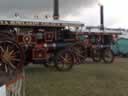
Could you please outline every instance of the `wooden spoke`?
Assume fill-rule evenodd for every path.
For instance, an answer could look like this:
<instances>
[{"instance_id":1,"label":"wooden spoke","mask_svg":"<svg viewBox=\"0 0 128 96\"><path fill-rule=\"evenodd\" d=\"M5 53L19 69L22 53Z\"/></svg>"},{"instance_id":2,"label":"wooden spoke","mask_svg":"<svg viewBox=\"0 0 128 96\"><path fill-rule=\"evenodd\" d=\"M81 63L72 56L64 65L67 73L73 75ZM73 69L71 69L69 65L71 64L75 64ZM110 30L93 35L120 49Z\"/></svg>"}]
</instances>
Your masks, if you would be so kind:
<instances>
[{"instance_id":1,"label":"wooden spoke","mask_svg":"<svg viewBox=\"0 0 128 96\"><path fill-rule=\"evenodd\" d=\"M16 68L10 61L9 64L11 67L11 68L16 69Z\"/></svg>"},{"instance_id":2,"label":"wooden spoke","mask_svg":"<svg viewBox=\"0 0 128 96\"><path fill-rule=\"evenodd\" d=\"M4 52L4 51L3 47L0 46L1 51Z\"/></svg>"},{"instance_id":3,"label":"wooden spoke","mask_svg":"<svg viewBox=\"0 0 128 96\"><path fill-rule=\"evenodd\" d=\"M5 72L7 73L8 72L8 68L6 64L5 65Z\"/></svg>"}]
</instances>

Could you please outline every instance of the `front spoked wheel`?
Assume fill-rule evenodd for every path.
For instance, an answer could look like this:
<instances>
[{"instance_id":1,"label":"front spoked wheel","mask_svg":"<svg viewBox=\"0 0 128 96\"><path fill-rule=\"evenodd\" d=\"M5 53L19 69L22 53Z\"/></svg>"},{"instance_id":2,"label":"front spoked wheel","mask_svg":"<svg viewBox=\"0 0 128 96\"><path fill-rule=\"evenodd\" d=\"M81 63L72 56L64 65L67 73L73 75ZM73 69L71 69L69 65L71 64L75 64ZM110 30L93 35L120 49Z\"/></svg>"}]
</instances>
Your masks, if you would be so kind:
<instances>
[{"instance_id":1,"label":"front spoked wheel","mask_svg":"<svg viewBox=\"0 0 128 96\"><path fill-rule=\"evenodd\" d=\"M75 53L76 57L76 62L77 64L81 64L84 63L87 57L87 49L85 48L81 45L76 45L74 46L73 47L73 52Z\"/></svg>"},{"instance_id":2,"label":"front spoked wheel","mask_svg":"<svg viewBox=\"0 0 128 96\"><path fill-rule=\"evenodd\" d=\"M57 69L57 70L62 71L67 71L71 69L72 69L72 68L74 64L74 58L72 52L68 50L64 50L60 52L59 52L57 56L56 55L55 66Z\"/></svg>"},{"instance_id":3,"label":"front spoked wheel","mask_svg":"<svg viewBox=\"0 0 128 96\"><path fill-rule=\"evenodd\" d=\"M23 66L24 62L24 59L23 52L20 46L15 42L11 40L1 40L0 43L0 71L6 72L7 73L18 72L22 71Z\"/></svg>"}]
</instances>

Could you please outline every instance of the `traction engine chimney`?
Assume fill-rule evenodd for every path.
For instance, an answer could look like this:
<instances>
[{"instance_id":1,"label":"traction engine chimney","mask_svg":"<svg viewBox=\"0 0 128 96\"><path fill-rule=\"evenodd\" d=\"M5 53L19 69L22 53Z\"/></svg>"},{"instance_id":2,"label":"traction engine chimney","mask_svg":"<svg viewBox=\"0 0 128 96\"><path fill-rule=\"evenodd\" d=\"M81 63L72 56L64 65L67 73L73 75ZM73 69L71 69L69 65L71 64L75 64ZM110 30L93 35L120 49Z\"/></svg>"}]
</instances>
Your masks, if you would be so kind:
<instances>
[{"instance_id":1,"label":"traction engine chimney","mask_svg":"<svg viewBox=\"0 0 128 96\"><path fill-rule=\"evenodd\" d=\"M53 19L56 20L60 19L59 18L59 0L54 0L54 10L52 11L54 11L53 15Z\"/></svg>"},{"instance_id":2,"label":"traction engine chimney","mask_svg":"<svg viewBox=\"0 0 128 96\"><path fill-rule=\"evenodd\" d=\"M101 30L104 30L104 6L102 5L100 5L100 22L101 26L100 24Z\"/></svg>"}]
</instances>

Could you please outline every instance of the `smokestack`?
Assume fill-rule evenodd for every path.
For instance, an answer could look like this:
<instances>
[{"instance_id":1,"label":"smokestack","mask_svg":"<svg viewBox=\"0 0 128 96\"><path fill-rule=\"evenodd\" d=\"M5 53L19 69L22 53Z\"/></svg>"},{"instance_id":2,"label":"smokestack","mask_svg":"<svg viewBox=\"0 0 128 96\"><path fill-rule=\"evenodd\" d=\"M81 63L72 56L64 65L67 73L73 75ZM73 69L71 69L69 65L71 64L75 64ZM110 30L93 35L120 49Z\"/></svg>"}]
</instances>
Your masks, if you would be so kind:
<instances>
[{"instance_id":1,"label":"smokestack","mask_svg":"<svg viewBox=\"0 0 128 96\"><path fill-rule=\"evenodd\" d=\"M54 9L53 18L54 20L58 20L59 18L59 0L54 0Z\"/></svg>"},{"instance_id":2,"label":"smokestack","mask_svg":"<svg viewBox=\"0 0 128 96\"><path fill-rule=\"evenodd\" d=\"M101 30L104 30L104 6L102 5L100 5L100 22L101 26L100 24Z\"/></svg>"}]
</instances>

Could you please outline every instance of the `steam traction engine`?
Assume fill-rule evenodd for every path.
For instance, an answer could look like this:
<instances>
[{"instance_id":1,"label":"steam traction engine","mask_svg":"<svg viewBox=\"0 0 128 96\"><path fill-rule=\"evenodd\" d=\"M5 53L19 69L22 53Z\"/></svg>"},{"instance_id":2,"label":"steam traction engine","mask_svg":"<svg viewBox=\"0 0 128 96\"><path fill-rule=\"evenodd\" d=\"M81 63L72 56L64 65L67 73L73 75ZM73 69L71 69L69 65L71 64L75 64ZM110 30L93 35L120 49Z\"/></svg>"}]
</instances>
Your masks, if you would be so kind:
<instances>
[{"instance_id":1,"label":"steam traction engine","mask_svg":"<svg viewBox=\"0 0 128 96\"><path fill-rule=\"evenodd\" d=\"M115 57L113 53L111 47L112 49L112 46L115 42L117 39L119 34L120 36L121 32L119 29L104 28L106 29L102 30L101 31L100 27L95 27L91 26L93 27L86 27L86 30L84 30L78 34L79 40L80 42L75 44L75 46L73 46L74 51L77 53L76 57L78 62L76 63L83 63L86 59L87 58L93 58L91 59L95 62L100 62L102 60L107 64L109 64L113 62L114 61L114 57Z\"/></svg>"},{"instance_id":2,"label":"steam traction engine","mask_svg":"<svg viewBox=\"0 0 128 96\"><path fill-rule=\"evenodd\" d=\"M42 20L36 19L32 20L28 19L7 19L3 20L4 19L0 20L0 31L1 39L0 43L1 55L1 63L0 68L7 71L10 68L14 69L21 68L21 65L26 64L26 65L31 62L35 64L43 64L47 67L51 66L53 64L59 71L63 71L71 69L74 63L74 58L72 50L68 50L68 47L73 45L77 40L77 34L73 31L78 30L80 30L83 26L83 24L79 22L71 22L56 20Z\"/></svg>"}]
</instances>

